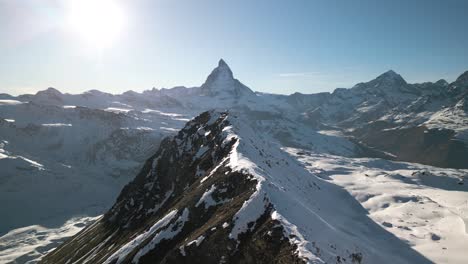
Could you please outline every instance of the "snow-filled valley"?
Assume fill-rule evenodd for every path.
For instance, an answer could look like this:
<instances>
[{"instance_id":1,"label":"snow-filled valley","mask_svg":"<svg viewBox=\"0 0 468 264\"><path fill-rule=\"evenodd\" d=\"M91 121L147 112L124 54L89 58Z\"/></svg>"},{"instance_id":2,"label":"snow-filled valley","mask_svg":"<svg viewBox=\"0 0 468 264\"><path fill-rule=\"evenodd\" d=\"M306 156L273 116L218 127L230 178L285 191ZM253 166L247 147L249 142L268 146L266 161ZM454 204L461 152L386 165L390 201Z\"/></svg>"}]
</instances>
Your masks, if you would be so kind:
<instances>
[{"instance_id":1,"label":"snow-filled valley","mask_svg":"<svg viewBox=\"0 0 468 264\"><path fill-rule=\"evenodd\" d=\"M94 90L78 95L64 94L53 88L30 95L13 96L0 94L0 225L0 263L36 263L47 253L44 263L88 262L149 263L156 253L160 262L180 262L186 257L200 258L216 245L221 253L210 261L223 262L238 258L248 261L250 252L257 252L254 241L261 241L299 262L322 263L466 263L468 238L468 149L468 84L466 72L453 83L439 81L435 83L409 84L393 70L350 89L337 89L333 93L278 95L253 92L234 77L228 65L222 59L201 87L156 89L138 93L130 91L117 96ZM208 121L200 113L214 108ZM64 241L93 222L93 224L61 246ZM83 242L92 237L97 238L85 248ZM193 216L205 220L197 223ZM275 243L267 237L277 238Z\"/></svg>"}]
</instances>

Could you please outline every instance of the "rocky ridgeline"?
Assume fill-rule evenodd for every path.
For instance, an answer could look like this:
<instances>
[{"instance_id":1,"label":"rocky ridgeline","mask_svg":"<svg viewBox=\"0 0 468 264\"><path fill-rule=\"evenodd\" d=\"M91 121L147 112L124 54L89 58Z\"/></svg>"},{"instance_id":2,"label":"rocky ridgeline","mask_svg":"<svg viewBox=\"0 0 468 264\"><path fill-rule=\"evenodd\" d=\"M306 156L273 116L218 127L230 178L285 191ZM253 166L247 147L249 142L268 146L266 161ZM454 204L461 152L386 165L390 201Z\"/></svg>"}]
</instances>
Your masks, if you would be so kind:
<instances>
[{"instance_id":1,"label":"rocky ridgeline","mask_svg":"<svg viewBox=\"0 0 468 264\"><path fill-rule=\"evenodd\" d=\"M246 172L234 170L228 165L230 152L239 139L228 135L223 131L229 124L226 113L205 112L191 121L176 136L163 140L158 151L146 162L137 177L123 189L115 204L101 219L78 234L43 259L41 263L72 263L76 261L94 263L234 263L273 263L299 263L304 261L295 253L295 248L284 235L283 228L278 221L271 218L272 206L266 199L264 213L255 221L248 223L248 229L233 239L232 234L236 214L256 190L257 180Z\"/></svg>"}]
</instances>

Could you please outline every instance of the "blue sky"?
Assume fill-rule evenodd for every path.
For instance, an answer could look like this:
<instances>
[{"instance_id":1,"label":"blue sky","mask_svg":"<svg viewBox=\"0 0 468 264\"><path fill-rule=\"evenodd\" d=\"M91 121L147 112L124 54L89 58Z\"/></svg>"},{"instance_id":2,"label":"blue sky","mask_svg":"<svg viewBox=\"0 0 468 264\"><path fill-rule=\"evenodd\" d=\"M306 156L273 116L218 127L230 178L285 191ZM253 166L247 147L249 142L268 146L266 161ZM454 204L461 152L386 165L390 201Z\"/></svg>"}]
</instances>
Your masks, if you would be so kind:
<instances>
[{"instance_id":1,"label":"blue sky","mask_svg":"<svg viewBox=\"0 0 468 264\"><path fill-rule=\"evenodd\" d=\"M64 92L77 93L92 89L97 89L113 93L119 93L130 89L140 91L154 87L197 86L202 83L220 58L224 58L238 79L256 91L287 94L295 92L310 93L332 90L337 87L350 87L359 82L373 79L382 72L392 69L399 73L409 82L434 81L443 78L452 81L468 68L468 15L468 1L460 0L437 1L433 0L393 1L361 0L293 0L289 1L259 0L114 0L125 16L123 25L116 36L103 48L98 48L69 28L67 21L70 11L68 0L0 0L0 91L13 94L30 93L52 86Z\"/></svg>"}]
</instances>

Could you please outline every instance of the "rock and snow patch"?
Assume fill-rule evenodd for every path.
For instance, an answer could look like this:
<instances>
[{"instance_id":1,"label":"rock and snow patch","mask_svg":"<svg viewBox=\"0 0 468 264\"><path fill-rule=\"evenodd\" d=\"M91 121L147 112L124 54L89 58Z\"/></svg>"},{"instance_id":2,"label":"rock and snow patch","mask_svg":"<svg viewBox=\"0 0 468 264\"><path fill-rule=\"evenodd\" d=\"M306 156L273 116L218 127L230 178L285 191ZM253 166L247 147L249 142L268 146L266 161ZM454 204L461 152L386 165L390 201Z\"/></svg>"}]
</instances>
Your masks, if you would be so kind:
<instances>
[{"instance_id":1,"label":"rock and snow patch","mask_svg":"<svg viewBox=\"0 0 468 264\"><path fill-rule=\"evenodd\" d=\"M198 159L202 157L209 149L209 147L207 146L201 146L197 152L194 157L194 159Z\"/></svg>"},{"instance_id":2,"label":"rock and snow patch","mask_svg":"<svg viewBox=\"0 0 468 264\"><path fill-rule=\"evenodd\" d=\"M254 229L255 225L250 225L253 221L253 223L262 215L263 215L269 203L269 202L265 195L262 191L257 189L257 191L250 197L248 201L245 201L243 205L239 211L235 214L233 221L234 225L229 235L229 238L237 240L239 235L246 232L250 231Z\"/></svg>"},{"instance_id":3,"label":"rock and snow patch","mask_svg":"<svg viewBox=\"0 0 468 264\"><path fill-rule=\"evenodd\" d=\"M256 226L249 223L255 222L265 211L269 204L267 196L263 191L262 186L264 179L265 178L258 173L259 169L256 164L251 161L247 156L239 152L239 147L241 138L235 131L233 126L227 126L223 128L222 133L224 133L224 139L223 143L226 144L234 139L236 140L229 155L229 160L227 165L234 171L242 171L247 173L254 177L257 182L256 189L255 191L248 200L244 202L240 210L235 215L233 221L234 225L228 237L232 239L238 239L239 234L247 232L253 229Z\"/></svg>"},{"instance_id":4,"label":"rock and snow patch","mask_svg":"<svg viewBox=\"0 0 468 264\"><path fill-rule=\"evenodd\" d=\"M39 169L43 169L44 166L41 164L37 162L27 158L20 156L17 157L29 163L33 166Z\"/></svg>"},{"instance_id":5,"label":"rock and snow patch","mask_svg":"<svg viewBox=\"0 0 468 264\"><path fill-rule=\"evenodd\" d=\"M125 259L127 255L131 252L143 242L156 232L159 232L171 222L177 214L178 210L173 210L166 215L158 221L146 231L139 235L135 238L121 247L104 262L108 264L113 263L120 264ZM166 233L162 233L163 238ZM115 262L116 258L118 260ZM187 215L188 217L188 210ZM185 209L184 212L185 214Z\"/></svg>"},{"instance_id":6,"label":"rock and snow patch","mask_svg":"<svg viewBox=\"0 0 468 264\"><path fill-rule=\"evenodd\" d=\"M152 208L147 211L146 214L151 214L157 212L167 201L171 196L173 192L174 188L174 186L172 186L171 190L170 190L165 194L163 199L159 204L155 205L156 206Z\"/></svg>"},{"instance_id":7,"label":"rock and snow patch","mask_svg":"<svg viewBox=\"0 0 468 264\"><path fill-rule=\"evenodd\" d=\"M198 238L190 242L185 245L180 246L179 249L182 256L186 256L186 251L185 247L189 247L193 246L193 245L197 247L202 243L205 238L205 236L201 235Z\"/></svg>"},{"instance_id":8,"label":"rock and snow patch","mask_svg":"<svg viewBox=\"0 0 468 264\"><path fill-rule=\"evenodd\" d=\"M202 235L200 236L196 239L188 243L186 246L190 246L195 244L196 247L197 245L197 247L202 243L205 238L206 237Z\"/></svg>"},{"instance_id":9,"label":"rock and snow patch","mask_svg":"<svg viewBox=\"0 0 468 264\"><path fill-rule=\"evenodd\" d=\"M215 185L212 185L211 188L206 191L205 192L195 206L197 207L201 205L202 204L204 204L204 208L206 209L210 207L219 204L213 199L212 195L213 193L216 189Z\"/></svg>"},{"instance_id":10,"label":"rock and snow patch","mask_svg":"<svg viewBox=\"0 0 468 264\"><path fill-rule=\"evenodd\" d=\"M138 251L134 257L132 262L137 264L141 257L145 255L163 240L168 240L172 238L178 234L182 229L185 223L189 218L189 211L186 207L176 221L165 228L161 230L153 237L151 241Z\"/></svg>"},{"instance_id":11,"label":"rock and snow patch","mask_svg":"<svg viewBox=\"0 0 468 264\"><path fill-rule=\"evenodd\" d=\"M298 227L292 224L288 221L276 211L275 211L270 215L273 220L279 221L283 228L283 233L286 238L288 238L291 244L296 246L296 250L295 253L301 258L307 261L307 263L325 263L318 257L312 253L312 246L310 242L306 240L300 232L299 233Z\"/></svg>"},{"instance_id":12,"label":"rock and snow patch","mask_svg":"<svg viewBox=\"0 0 468 264\"><path fill-rule=\"evenodd\" d=\"M106 111L116 113L127 113L135 109L120 108L116 107L107 107L107 108L103 110Z\"/></svg>"},{"instance_id":13,"label":"rock and snow patch","mask_svg":"<svg viewBox=\"0 0 468 264\"><path fill-rule=\"evenodd\" d=\"M184 246L180 246L179 249L182 256L186 256L185 246L183 245Z\"/></svg>"}]
</instances>

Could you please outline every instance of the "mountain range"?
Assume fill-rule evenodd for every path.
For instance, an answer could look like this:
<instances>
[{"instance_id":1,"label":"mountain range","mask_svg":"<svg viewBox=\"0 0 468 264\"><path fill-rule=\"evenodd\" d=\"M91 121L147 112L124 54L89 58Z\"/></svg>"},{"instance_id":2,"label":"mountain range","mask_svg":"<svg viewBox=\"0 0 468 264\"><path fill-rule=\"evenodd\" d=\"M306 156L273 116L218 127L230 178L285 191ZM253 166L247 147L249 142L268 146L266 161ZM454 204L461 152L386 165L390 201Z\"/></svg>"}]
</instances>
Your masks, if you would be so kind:
<instances>
[{"instance_id":1,"label":"mountain range","mask_svg":"<svg viewBox=\"0 0 468 264\"><path fill-rule=\"evenodd\" d=\"M462 248L467 241L468 190L463 181L468 174L468 70L451 83L444 81L410 84L394 71L389 71L368 82L360 83L349 89L338 88L331 93L279 95L255 92L236 79L225 61L221 60L200 87L180 87L147 90L141 93L130 91L116 95L93 90L80 94L65 94L53 88L30 95L13 96L0 93L0 198L3 216L0 227L0 262L24 263L41 259L43 263L215 263L377 263L464 263L467 259Z\"/></svg>"}]
</instances>

